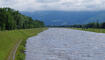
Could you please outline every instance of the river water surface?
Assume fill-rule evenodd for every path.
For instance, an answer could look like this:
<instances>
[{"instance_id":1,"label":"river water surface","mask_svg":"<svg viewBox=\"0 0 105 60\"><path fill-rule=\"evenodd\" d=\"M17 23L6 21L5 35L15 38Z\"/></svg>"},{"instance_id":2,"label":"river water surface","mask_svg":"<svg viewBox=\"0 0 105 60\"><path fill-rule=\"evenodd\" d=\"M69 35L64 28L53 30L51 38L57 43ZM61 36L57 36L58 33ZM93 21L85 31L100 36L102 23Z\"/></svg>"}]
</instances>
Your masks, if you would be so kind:
<instances>
[{"instance_id":1,"label":"river water surface","mask_svg":"<svg viewBox=\"0 0 105 60\"><path fill-rule=\"evenodd\" d=\"M75 30L63 28L49 28L49 29L43 32L42 32L36 36L31 37L27 40L26 49L26 60L105 60L105 34L101 33L88 32L84 31Z\"/></svg>"}]
</instances>

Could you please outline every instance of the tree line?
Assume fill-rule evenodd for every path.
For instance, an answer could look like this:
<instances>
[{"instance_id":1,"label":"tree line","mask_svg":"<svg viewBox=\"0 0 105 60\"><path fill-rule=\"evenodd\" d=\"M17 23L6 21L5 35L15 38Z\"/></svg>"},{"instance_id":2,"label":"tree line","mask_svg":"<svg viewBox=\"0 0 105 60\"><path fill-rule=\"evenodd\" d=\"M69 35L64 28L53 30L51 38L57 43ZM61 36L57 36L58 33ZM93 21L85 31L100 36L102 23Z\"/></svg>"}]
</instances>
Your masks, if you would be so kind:
<instances>
[{"instance_id":1,"label":"tree line","mask_svg":"<svg viewBox=\"0 0 105 60\"><path fill-rule=\"evenodd\" d=\"M35 28L42 27L44 27L44 23L43 22L38 20L34 20L30 17L23 15L20 13L18 13L20 12L10 8L0 8L0 30L8 30L21 29Z\"/></svg>"},{"instance_id":2,"label":"tree line","mask_svg":"<svg viewBox=\"0 0 105 60\"><path fill-rule=\"evenodd\" d=\"M97 20L97 22L93 22L86 24L80 24L74 25L70 25L70 27L81 28L87 28L85 29L90 28L100 28L105 29L105 22L101 22L100 24Z\"/></svg>"},{"instance_id":3,"label":"tree line","mask_svg":"<svg viewBox=\"0 0 105 60\"><path fill-rule=\"evenodd\" d=\"M59 26L55 25L57 26L53 25L52 26L50 25L46 27L66 27L77 28L81 28L85 29L90 28L100 28L105 29L105 22L101 22L101 24L98 20L97 22L92 22L85 24L80 24L68 25L59 25L61 26L57 25Z\"/></svg>"}]
</instances>

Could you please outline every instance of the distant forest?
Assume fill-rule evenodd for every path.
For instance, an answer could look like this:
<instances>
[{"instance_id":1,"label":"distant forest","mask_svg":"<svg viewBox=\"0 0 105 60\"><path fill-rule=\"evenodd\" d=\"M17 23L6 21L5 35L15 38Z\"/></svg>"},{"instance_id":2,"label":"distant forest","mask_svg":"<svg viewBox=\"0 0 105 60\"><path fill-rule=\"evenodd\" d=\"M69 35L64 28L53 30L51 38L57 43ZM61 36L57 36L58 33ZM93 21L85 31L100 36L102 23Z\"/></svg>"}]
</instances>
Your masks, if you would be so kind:
<instances>
[{"instance_id":1,"label":"distant forest","mask_svg":"<svg viewBox=\"0 0 105 60\"><path fill-rule=\"evenodd\" d=\"M105 22L100 23L97 21L98 22L87 23L89 24L77 25L71 25L70 27L83 28L100 28L105 29Z\"/></svg>"},{"instance_id":2,"label":"distant forest","mask_svg":"<svg viewBox=\"0 0 105 60\"><path fill-rule=\"evenodd\" d=\"M90 28L100 28L105 29L105 22L99 23L97 19L97 22L93 22L86 24L80 24L68 25L56 26L55 25L51 26L46 26L49 27L65 27L78 28L87 28L85 29Z\"/></svg>"},{"instance_id":3,"label":"distant forest","mask_svg":"<svg viewBox=\"0 0 105 60\"><path fill-rule=\"evenodd\" d=\"M71 25L70 27L83 28L100 28L105 29L105 22L100 23L97 21L98 22L87 23L89 24L77 25Z\"/></svg>"},{"instance_id":4,"label":"distant forest","mask_svg":"<svg viewBox=\"0 0 105 60\"><path fill-rule=\"evenodd\" d=\"M44 27L44 23L43 22L38 20L34 20L30 17L23 15L20 13L18 13L20 12L10 8L0 8L0 30L8 30L21 29L26 29L33 28Z\"/></svg>"}]
</instances>

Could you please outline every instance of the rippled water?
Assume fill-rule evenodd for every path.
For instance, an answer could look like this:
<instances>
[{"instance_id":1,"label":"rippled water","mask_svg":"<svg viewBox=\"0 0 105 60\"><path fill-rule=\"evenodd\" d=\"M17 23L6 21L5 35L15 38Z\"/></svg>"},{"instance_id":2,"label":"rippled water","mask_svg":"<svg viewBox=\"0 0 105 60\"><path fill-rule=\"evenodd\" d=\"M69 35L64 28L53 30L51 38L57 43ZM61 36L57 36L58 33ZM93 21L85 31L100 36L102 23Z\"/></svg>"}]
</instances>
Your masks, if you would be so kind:
<instances>
[{"instance_id":1,"label":"rippled water","mask_svg":"<svg viewBox=\"0 0 105 60\"><path fill-rule=\"evenodd\" d=\"M49 28L49 29L43 32L42 32L36 36L32 37L27 40L26 49L26 60L105 60L105 34L99 33L89 32L76 30L61 28Z\"/></svg>"}]
</instances>

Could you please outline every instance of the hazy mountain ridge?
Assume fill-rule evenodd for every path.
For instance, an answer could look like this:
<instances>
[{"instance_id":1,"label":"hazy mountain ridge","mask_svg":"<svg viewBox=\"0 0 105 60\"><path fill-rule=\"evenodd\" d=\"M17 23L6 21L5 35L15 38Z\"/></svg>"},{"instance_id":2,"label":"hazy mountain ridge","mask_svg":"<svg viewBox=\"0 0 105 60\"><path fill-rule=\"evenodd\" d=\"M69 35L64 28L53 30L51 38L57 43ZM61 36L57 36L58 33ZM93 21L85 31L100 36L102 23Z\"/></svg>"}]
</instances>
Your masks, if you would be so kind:
<instances>
[{"instance_id":1,"label":"hazy mountain ridge","mask_svg":"<svg viewBox=\"0 0 105 60\"><path fill-rule=\"evenodd\" d=\"M38 19L44 21L46 25L65 25L80 24L84 24L90 22L96 22L94 21L99 20L101 22L105 21L105 11L93 11L95 12L91 11L73 11L75 12L71 11L73 12L65 11L39 11L35 12L21 12L21 13L31 17L34 19Z\"/></svg>"},{"instance_id":2,"label":"hazy mountain ridge","mask_svg":"<svg viewBox=\"0 0 105 60\"><path fill-rule=\"evenodd\" d=\"M100 22L105 22L105 13L101 13L103 14L100 14L88 19L89 21L90 19L92 23L93 22L96 20Z\"/></svg>"}]
</instances>

